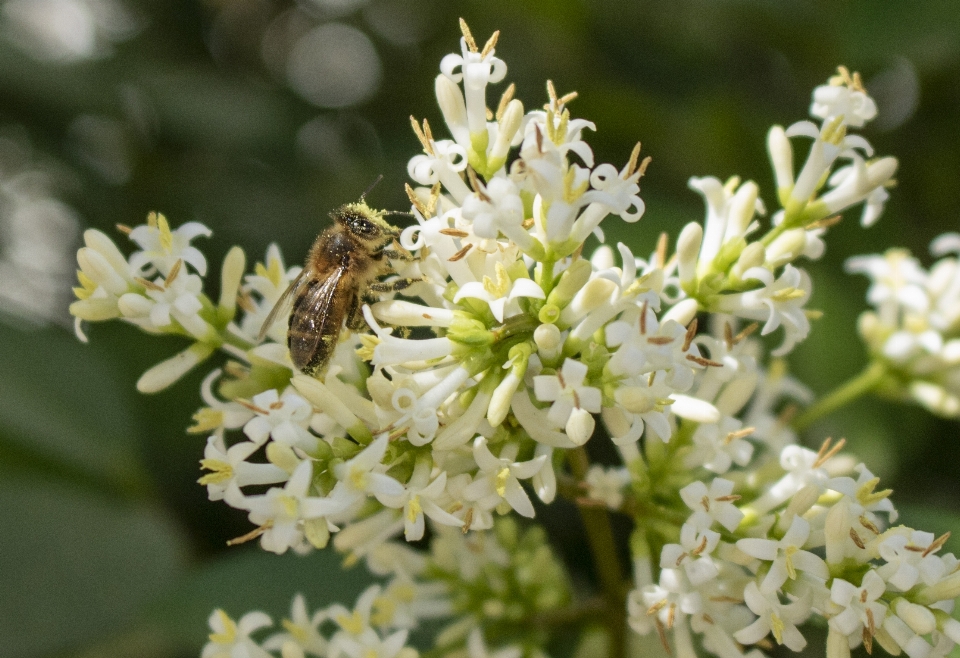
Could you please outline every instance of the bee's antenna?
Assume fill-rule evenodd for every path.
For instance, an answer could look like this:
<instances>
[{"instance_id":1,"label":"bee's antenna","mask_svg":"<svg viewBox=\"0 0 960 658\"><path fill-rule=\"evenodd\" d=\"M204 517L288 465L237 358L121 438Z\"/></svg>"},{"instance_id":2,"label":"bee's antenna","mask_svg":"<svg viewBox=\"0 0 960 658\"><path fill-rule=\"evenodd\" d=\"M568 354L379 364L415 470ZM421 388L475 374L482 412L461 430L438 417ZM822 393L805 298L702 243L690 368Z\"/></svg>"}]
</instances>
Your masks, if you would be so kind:
<instances>
[{"instance_id":1,"label":"bee's antenna","mask_svg":"<svg viewBox=\"0 0 960 658\"><path fill-rule=\"evenodd\" d=\"M414 213L407 211L403 211L385 210L381 212L383 216L401 216L414 217Z\"/></svg>"},{"instance_id":2,"label":"bee's antenna","mask_svg":"<svg viewBox=\"0 0 960 658\"><path fill-rule=\"evenodd\" d=\"M381 173L373 182L360 196L360 201L364 202L367 195L383 180L384 177Z\"/></svg>"}]
</instances>

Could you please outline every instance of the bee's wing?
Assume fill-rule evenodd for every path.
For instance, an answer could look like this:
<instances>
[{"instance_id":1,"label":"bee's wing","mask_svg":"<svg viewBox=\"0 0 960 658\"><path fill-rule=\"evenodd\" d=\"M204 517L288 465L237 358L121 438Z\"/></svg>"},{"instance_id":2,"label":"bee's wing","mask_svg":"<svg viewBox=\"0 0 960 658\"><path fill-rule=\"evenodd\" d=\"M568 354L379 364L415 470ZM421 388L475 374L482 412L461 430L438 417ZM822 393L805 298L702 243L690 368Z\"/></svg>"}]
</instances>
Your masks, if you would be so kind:
<instances>
[{"instance_id":1,"label":"bee's wing","mask_svg":"<svg viewBox=\"0 0 960 658\"><path fill-rule=\"evenodd\" d=\"M355 295L345 268L337 267L321 278L312 278L297 297L289 325L288 342L291 359L296 367L311 374L321 371L332 354L338 340L348 309L354 302Z\"/></svg>"},{"instance_id":2,"label":"bee's wing","mask_svg":"<svg viewBox=\"0 0 960 658\"><path fill-rule=\"evenodd\" d=\"M283 293L275 304L261 327L258 335L257 342L262 342L268 332L278 318L287 316L291 310L298 293L308 280L305 276L306 269L300 271L300 273L291 283Z\"/></svg>"}]
</instances>

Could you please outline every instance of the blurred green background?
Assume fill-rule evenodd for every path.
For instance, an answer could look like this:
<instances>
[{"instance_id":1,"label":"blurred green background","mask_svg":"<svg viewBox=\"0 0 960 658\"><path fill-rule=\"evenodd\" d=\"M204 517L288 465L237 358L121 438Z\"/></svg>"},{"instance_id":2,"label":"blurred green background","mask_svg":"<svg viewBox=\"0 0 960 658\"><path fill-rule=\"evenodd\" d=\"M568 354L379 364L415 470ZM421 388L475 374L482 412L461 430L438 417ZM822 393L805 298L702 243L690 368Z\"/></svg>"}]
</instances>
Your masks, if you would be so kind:
<instances>
[{"instance_id":1,"label":"blurred green background","mask_svg":"<svg viewBox=\"0 0 960 658\"><path fill-rule=\"evenodd\" d=\"M215 273L228 247L239 243L254 260L275 240L291 263L301 260L332 206L355 199L380 173L385 179L369 198L378 207L403 208L407 160L419 149L408 116L426 117L443 132L432 88L441 56L458 50L457 17L465 16L479 40L500 28L498 51L528 109L544 102L547 77L561 92L580 91L571 111L596 123L598 132L588 136L598 160L622 165L637 139L654 161L642 183L648 211L639 224L607 223L608 241L622 240L649 254L659 233L703 216L701 200L685 186L690 175L740 176L757 180L770 207L775 199L763 141L769 125L805 119L811 90L843 64L862 72L881 115L864 133L880 153L900 157L899 184L879 225L864 232L853 214L829 233L827 256L814 266L814 302L826 315L791 357L792 370L817 393L826 392L864 367L864 353L854 330L867 282L843 275L844 258L903 244L929 262L925 246L940 232L956 229L960 210L960 12L953 0L822 2L785 0L584 0L451 2L426 0L0 0L0 424L0 655L12 658L54 656L196 656L205 638L205 618L216 604L237 615L256 606L281 616L295 591L304 591L311 606L353 597L366 579L359 568L340 576L332 553L276 558L249 547L226 550L224 540L247 531L247 522L195 484L204 438L183 431L199 404L199 373L158 396L139 396L133 384L145 369L183 347L176 339L151 339L120 323L92 326L86 347L75 340L66 313L81 230L140 223L152 209L166 213L174 224L201 220L215 231L203 248ZM940 421L915 408L864 399L809 430L811 445L828 435L848 437L848 445L894 488L905 519L935 531L960 530L960 448L956 423Z\"/></svg>"}]
</instances>

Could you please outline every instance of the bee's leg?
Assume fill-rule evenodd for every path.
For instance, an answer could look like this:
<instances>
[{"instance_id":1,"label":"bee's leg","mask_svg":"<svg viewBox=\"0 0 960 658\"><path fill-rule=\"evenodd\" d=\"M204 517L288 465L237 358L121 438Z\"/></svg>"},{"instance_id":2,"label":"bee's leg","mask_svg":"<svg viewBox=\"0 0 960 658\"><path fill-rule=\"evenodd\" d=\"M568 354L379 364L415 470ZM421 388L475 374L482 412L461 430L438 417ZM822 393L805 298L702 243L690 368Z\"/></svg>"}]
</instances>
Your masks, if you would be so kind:
<instances>
[{"instance_id":1,"label":"bee's leg","mask_svg":"<svg viewBox=\"0 0 960 658\"><path fill-rule=\"evenodd\" d=\"M406 262L414 262L419 260L419 258L409 253L404 250L384 249L382 253L387 259L394 260L398 260Z\"/></svg>"},{"instance_id":2,"label":"bee's leg","mask_svg":"<svg viewBox=\"0 0 960 658\"><path fill-rule=\"evenodd\" d=\"M346 326L350 331L357 332L366 332L369 328L362 312L363 304L376 300L367 299L366 297L363 298L359 295L354 295L346 314Z\"/></svg>"},{"instance_id":3,"label":"bee's leg","mask_svg":"<svg viewBox=\"0 0 960 658\"><path fill-rule=\"evenodd\" d=\"M368 289L373 292L395 292L404 290L410 286L423 280L422 278L402 278L393 281L385 282L374 282L368 285Z\"/></svg>"}]
</instances>

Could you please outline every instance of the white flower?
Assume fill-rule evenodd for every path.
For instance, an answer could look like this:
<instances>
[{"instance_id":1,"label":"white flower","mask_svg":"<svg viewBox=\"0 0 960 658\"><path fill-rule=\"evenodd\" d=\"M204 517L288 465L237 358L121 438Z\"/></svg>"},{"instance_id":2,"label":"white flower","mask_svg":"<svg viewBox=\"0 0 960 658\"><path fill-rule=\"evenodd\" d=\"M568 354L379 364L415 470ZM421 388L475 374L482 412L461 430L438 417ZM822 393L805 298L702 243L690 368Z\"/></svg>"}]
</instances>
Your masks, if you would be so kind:
<instances>
[{"instance_id":1,"label":"white flower","mask_svg":"<svg viewBox=\"0 0 960 658\"><path fill-rule=\"evenodd\" d=\"M630 484L631 478L629 471L625 468L607 468L597 465L592 465L588 471L584 480L587 485L587 496L592 499L600 501L611 509L619 509L623 502L623 490ZM549 463L543 467L549 467Z\"/></svg>"},{"instance_id":2,"label":"white flower","mask_svg":"<svg viewBox=\"0 0 960 658\"><path fill-rule=\"evenodd\" d=\"M875 118L877 111L876 105L872 98L861 88L844 84L843 78L831 79L830 84L816 87L813 93L813 100L810 110L810 114L827 122L840 116L846 124L852 127L858 128Z\"/></svg>"},{"instance_id":3,"label":"white flower","mask_svg":"<svg viewBox=\"0 0 960 658\"><path fill-rule=\"evenodd\" d=\"M404 493L396 497L383 496L382 499L388 507L403 508L405 528L405 538L409 541L416 541L423 537L425 526L424 514L440 524L461 526L463 521L440 508L435 501L444 494L447 478L447 472L442 472L430 482L430 465L426 461L418 464L405 488Z\"/></svg>"},{"instance_id":4,"label":"white flower","mask_svg":"<svg viewBox=\"0 0 960 658\"><path fill-rule=\"evenodd\" d=\"M258 445L265 443L269 437L291 447L297 447L308 453L316 449L319 438L307 431L314 409L304 398L291 390L284 393L281 398L275 388L255 395L250 407L257 415L244 425L243 431L251 441Z\"/></svg>"},{"instance_id":5,"label":"white flower","mask_svg":"<svg viewBox=\"0 0 960 658\"><path fill-rule=\"evenodd\" d=\"M380 471L382 461L386 452L389 438L387 434L382 434L353 458L336 466L334 472L338 480L329 497L338 506L339 510L347 510L370 495L385 499L402 495L404 491L403 485L393 478Z\"/></svg>"},{"instance_id":6,"label":"white flower","mask_svg":"<svg viewBox=\"0 0 960 658\"><path fill-rule=\"evenodd\" d=\"M308 496L313 470L312 461L304 461L295 470L283 488L272 488L262 495L244 496L235 487L228 491L225 497L228 503L235 507L248 510L250 521L264 529L261 538L261 546L266 550L280 554L284 553L287 549L301 544L304 532L303 522L312 519L319 519L338 510L338 505L325 498Z\"/></svg>"},{"instance_id":7,"label":"white flower","mask_svg":"<svg viewBox=\"0 0 960 658\"><path fill-rule=\"evenodd\" d=\"M840 610L831 612L829 619L830 626L857 642L861 640L864 628L868 629L870 636L873 636L884 620L886 613L886 606L878 600L886 589L886 583L873 569L865 574L859 587L838 577L833 580L830 593L830 599Z\"/></svg>"},{"instance_id":8,"label":"white flower","mask_svg":"<svg viewBox=\"0 0 960 658\"><path fill-rule=\"evenodd\" d=\"M758 267L747 270L743 278L756 280L763 285L760 289L723 296L718 304L719 310L745 318L765 322L760 334L765 335L774 331L782 324L785 329L784 341L780 348L771 352L775 356L780 356L790 351L796 343L806 338L811 328L803 308L810 296L812 288L810 278L803 270L787 265L780 277L775 280L772 273L766 269Z\"/></svg>"},{"instance_id":9,"label":"white flower","mask_svg":"<svg viewBox=\"0 0 960 658\"><path fill-rule=\"evenodd\" d=\"M774 595L788 579L796 580L798 571L802 571L815 577L825 580L831 575L824 561L813 553L802 549L810 534L810 523L797 514L783 538L779 540L752 538L741 539L736 543L737 548L748 555L771 563L769 570L760 585L760 591L767 595Z\"/></svg>"},{"instance_id":10,"label":"white flower","mask_svg":"<svg viewBox=\"0 0 960 658\"><path fill-rule=\"evenodd\" d=\"M148 274L150 267L154 268L160 275L166 277L178 260L192 266L201 277L206 274L206 258L197 248L190 245L191 241L199 236L208 237L213 234L210 229L198 222L188 222L172 232L165 217L161 214L150 213L147 225L138 226L129 234L130 239L137 243L141 250L132 254L129 260L131 270Z\"/></svg>"},{"instance_id":11,"label":"white flower","mask_svg":"<svg viewBox=\"0 0 960 658\"><path fill-rule=\"evenodd\" d=\"M490 510L502 501L506 501L509 506L523 516L530 518L534 517L534 508L518 480L532 478L543 466L546 459L546 454L525 462L515 462L518 446L514 444L508 444L501 449L499 457L493 455L487 446L487 440L482 436L475 439L473 449L473 456L480 470L475 480L464 489L463 493L469 498L480 502Z\"/></svg>"},{"instance_id":12,"label":"white flower","mask_svg":"<svg viewBox=\"0 0 960 658\"><path fill-rule=\"evenodd\" d=\"M260 629L272 625L271 617L262 612L250 612L241 617L239 622L235 622L222 610L218 609L213 612L209 619L209 624L212 632L209 636L209 642L204 646L201 654L202 658L237 658L241 655L245 658L273 658L249 635Z\"/></svg>"},{"instance_id":13,"label":"white flower","mask_svg":"<svg viewBox=\"0 0 960 658\"><path fill-rule=\"evenodd\" d=\"M118 306L124 318L145 330L156 333L168 327L173 330L173 321L177 323L198 340L202 341L209 338L215 333L213 329L198 313L204 308L200 298L203 284L199 276L183 272L181 268L175 268L166 279L158 278L152 282L140 280L145 287L144 294L128 293L121 296L118 301Z\"/></svg>"},{"instance_id":14,"label":"white flower","mask_svg":"<svg viewBox=\"0 0 960 658\"><path fill-rule=\"evenodd\" d=\"M305 598L300 594L296 594L291 605L290 617L281 622L287 632L276 634L267 639L263 645L266 650L274 651L283 648L285 644L293 642L307 654L320 657L326 655L327 641L319 632L320 625L328 619L326 610L320 610L310 616L307 610Z\"/></svg>"},{"instance_id":15,"label":"white flower","mask_svg":"<svg viewBox=\"0 0 960 658\"><path fill-rule=\"evenodd\" d=\"M882 540L877 549L881 557L886 563L877 569L878 574L895 587L902 591L908 591L917 583L921 576L921 563L926 556L925 551L935 539L934 533L905 529L906 532L893 531Z\"/></svg>"},{"instance_id":16,"label":"white flower","mask_svg":"<svg viewBox=\"0 0 960 658\"><path fill-rule=\"evenodd\" d=\"M752 623L734 634L735 639L742 644L755 644L772 632L777 643L786 646L793 651L801 651L806 645L806 640L796 626L806 620L810 613L810 603L805 597L788 604L782 604L775 593L764 595L758 588L755 582L750 582L744 590L744 600L751 611L759 617Z\"/></svg>"},{"instance_id":17,"label":"white flower","mask_svg":"<svg viewBox=\"0 0 960 658\"><path fill-rule=\"evenodd\" d=\"M572 440L581 446L592 434L594 422L590 413L597 413L601 411L601 394L598 388L583 385L589 368L584 363L571 359L566 359L557 375L542 375L534 377L534 391L538 400L553 403L548 414L549 420L557 426L564 427Z\"/></svg>"},{"instance_id":18,"label":"white flower","mask_svg":"<svg viewBox=\"0 0 960 658\"><path fill-rule=\"evenodd\" d=\"M718 474L726 473L734 462L740 466L745 466L749 463L753 453L753 445L743 438L745 432L750 433L753 428L742 429L742 421L728 416L723 418L719 424L704 424L699 426L693 436L694 449L689 455L686 463L691 466L702 466Z\"/></svg>"},{"instance_id":19,"label":"white flower","mask_svg":"<svg viewBox=\"0 0 960 658\"><path fill-rule=\"evenodd\" d=\"M487 132L485 91L488 84L499 82L505 77L507 70L506 64L495 55L496 34L480 52L472 38L466 35L461 40L461 54L448 54L441 60L440 69L443 75L455 83L463 83L468 127L471 135Z\"/></svg>"},{"instance_id":20,"label":"white flower","mask_svg":"<svg viewBox=\"0 0 960 658\"><path fill-rule=\"evenodd\" d=\"M538 284L528 278L522 278L511 279L506 267L498 260L495 264L495 280L488 276L484 276L482 282L470 282L463 285L454 297L454 304L465 298L480 299L488 304L491 312L498 322L504 322L504 316L517 314L520 309L515 299L522 297L540 299L545 299L545 294Z\"/></svg>"},{"instance_id":21,"label":"white flower","mask_svg":"<svg viewBox=\"0 0 960 658\"><path fill-rule=\"evenodd\" d=\"M733 504L740 498L732 494L734 486L732 481L721 478L715 478L710 483L709 490L706 484L700 481L695 481L681 489L679 493L685 504L694 512L694 516L701 527L708 529L714 520L727 530L733 532L744 517L744 513Z\"/></svg>"},{"instance_id":22,"label":"white flower","mask_svg":"<svg viewBox=\"0 0 960 658\"><path fill-rule=\"evenodd\" d=\"M699 528L694 524L686 523L681 527L680 538L680 544L668 544L663 547L661 554L660 567L664 569L674 569L683 568L692 586L697 587L719 575L719 568L710 554L716 549L720 539L719 533L706 529Z\"/></svg>"},{"instance_id":23,"label":"white flower","mask_svg":"<svg viewBox=\"0 0 960 658\"><path fill-rule=\"evenodd\" d=\"M219 435L213 435L208 438L204 456L200 463L202 468L211 471L197 481L202 485L207 486L208 496L211 501L223 499L227 489L233 484L239 487L254 485L273 484L286 481L289 475L286 471L272 464L250 463L245 460L261 446L253 442L240 442L226 449L223 437Z\"/></svg>"}]
</instances>

